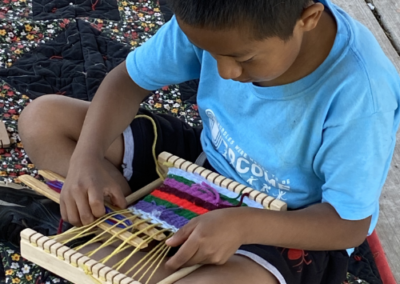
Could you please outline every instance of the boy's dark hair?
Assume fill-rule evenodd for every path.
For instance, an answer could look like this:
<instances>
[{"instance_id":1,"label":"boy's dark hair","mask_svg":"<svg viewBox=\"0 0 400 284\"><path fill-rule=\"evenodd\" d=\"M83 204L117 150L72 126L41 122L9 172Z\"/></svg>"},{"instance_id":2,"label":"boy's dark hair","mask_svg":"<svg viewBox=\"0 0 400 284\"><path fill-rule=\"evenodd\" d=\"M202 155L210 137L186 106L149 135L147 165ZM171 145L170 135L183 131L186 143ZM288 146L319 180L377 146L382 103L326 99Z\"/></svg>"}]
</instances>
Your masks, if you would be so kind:
<instances>
[{"instance_id":1,"label":"boy's dark hair","mask_svg":"<svg viewBox=\"0 0 400 284\"><path fill-rule=\"evenodd\" d=\"M276 36L284 40L289 39L293 34L293 30L296 23L305 8L312 0L168 0L170 6L176 16L186 24L196 27L219 30L242 27L247 28L253 33L251 37L258 40Z\"/></svg>"}]
</instances>

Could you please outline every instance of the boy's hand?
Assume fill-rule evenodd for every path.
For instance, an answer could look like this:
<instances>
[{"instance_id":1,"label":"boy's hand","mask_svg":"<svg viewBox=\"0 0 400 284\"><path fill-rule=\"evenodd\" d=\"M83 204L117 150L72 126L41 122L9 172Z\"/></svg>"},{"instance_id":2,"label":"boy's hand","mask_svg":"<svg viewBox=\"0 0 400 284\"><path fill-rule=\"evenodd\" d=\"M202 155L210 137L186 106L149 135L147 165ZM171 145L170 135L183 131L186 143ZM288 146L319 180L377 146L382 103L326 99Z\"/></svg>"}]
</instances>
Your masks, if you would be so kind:
<instances>
[{"instance_id":1,"label":"boy's hand","mask_svg":"<svg viewBox=\"0 0 400 284\"><path fill-rule=\"evenodd\" d=\"M240 229L241 220L244 220L240 213L240 208L233 208L231 209L222 209L209 212L193 219L186 225L179 230L171 239L167 240L166 244L173 247L182 245L176 254L168 260L166 264L168 267L175 270L182 267L192 266L196 264L208 264L223 265L232 256L243 243L245 232Z\"/></svg>"},{"instance_id":2,"label":"boy's hand","mask_svg":"<svg viewBox=\"0 0 400 284\"><path fill-rule=\"evenodd\" d=\"M109 197L112 204L120 208L126 208L126 201L123 193L120 187L111 176L104 165L105 161L86 157L71 163L66 180L62 189L60 199L60 207L63 220L77 226L86 225L91 223L105 214L104 197Z\"/></svg>"}]
</instances>

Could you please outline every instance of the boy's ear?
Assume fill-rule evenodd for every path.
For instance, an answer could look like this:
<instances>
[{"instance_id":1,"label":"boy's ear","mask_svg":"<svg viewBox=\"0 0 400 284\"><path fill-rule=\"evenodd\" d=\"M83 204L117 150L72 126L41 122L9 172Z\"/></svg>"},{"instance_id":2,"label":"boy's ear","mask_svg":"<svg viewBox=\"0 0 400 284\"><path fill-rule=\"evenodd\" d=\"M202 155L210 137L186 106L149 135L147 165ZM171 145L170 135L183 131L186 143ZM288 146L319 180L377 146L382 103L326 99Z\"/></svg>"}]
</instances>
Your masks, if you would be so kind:
<instances>
[{"instance_id":1,"label":"boy's ear","mask_svg":"<svg viewBox=\"0 0 400 284\"><path fill-rule=\"evenodd\" d=\"M314 29L317 25L319 21L324 10L324 5L320 3L313 3L304 9L302 14L301 17L297 23L301 27L303 31L310 31Z\"/></svg>"}]
</instances>

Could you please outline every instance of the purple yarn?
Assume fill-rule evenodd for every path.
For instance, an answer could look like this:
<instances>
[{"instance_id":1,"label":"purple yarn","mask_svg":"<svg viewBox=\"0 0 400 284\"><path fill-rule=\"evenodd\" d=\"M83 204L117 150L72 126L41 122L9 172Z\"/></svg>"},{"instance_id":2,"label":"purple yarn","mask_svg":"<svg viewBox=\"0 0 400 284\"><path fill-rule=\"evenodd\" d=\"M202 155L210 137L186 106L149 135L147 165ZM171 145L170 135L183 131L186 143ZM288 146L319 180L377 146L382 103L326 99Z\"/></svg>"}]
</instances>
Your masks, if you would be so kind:
<instances>
[{"instance_id":1,"label":"purple yarn","mask_svg":"<svg viewBox=\"0 0 400 284\"><path fill-rule=\"evenodd\" d=\"M175 188L173 188L164 184L158 188L158 189L163 192L170 194L188 201L196 205L204 208L210 211L218 209L226 208L230 208L234 205L231 204L227 205L221 203L217 205L213 204L202 199L198 197L193 196L187 193L188 192L181 191Z\"/></svg>"},{"instance_id":2,"label":"purple yarn","mask_svg":"<svg viewBox=\"0 0 400 284\"><path fill-rule=\"evenodd\" d=\"M172 207L171 209L161 205L159 206L155 204L151 203L142 200L133 206L137 209L156 216L157 217L161 220L177 228L181 228L182 227L190 221L187 219L174 213Z\"/></svg>"},{"instance_id":3,"label":"purple yarn","mask_svg":"<svg viewBox=\"0 0 400 284\"><path fill-rule=\"evenodd\" d=\"M51 181L48 181L45 183L51 186L60 190L62 189L63 185L63 183L59 181L55 180Z\"/></svg>"},{"instance_id":4,"label":"purple yarn","mask_svg":"<svg viewBox=\"0 0 400 284\"><path fill-rule=\"evenodd\" d=\"M191 196L199 198L215 205L219 207L226 207L224 206L233 207L229 202L224 200L220 200L219 194L217 191L206 184L206 186L202 186L198 184L193 184L191 187L174 179L166 178L164 184L170 186L168 187L174 188L191 195Z\"/></svg>"}]
</instances>

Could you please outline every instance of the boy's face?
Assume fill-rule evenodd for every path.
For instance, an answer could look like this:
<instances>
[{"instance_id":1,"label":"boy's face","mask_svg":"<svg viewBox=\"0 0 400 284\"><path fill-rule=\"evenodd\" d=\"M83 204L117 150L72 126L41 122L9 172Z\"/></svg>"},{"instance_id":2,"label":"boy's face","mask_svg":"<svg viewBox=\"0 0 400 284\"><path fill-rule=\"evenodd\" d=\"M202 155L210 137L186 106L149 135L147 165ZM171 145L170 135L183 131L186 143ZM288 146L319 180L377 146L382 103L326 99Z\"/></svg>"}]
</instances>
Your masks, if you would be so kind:
<instances>
[{"instance_id":1,"label":"boy's face","mask_svg":"<svg viewBox=\"0 0 400 284\"><path fill-rule=\"evenodd\" d=\"M235 29L222 31L197 28L188 25L178 21L181 28L191 42L196 46L209 52L217 61L218 71L222 78L246 83L250 82L262 85L267 85L287 72L293 64L298 56L301 49L302 38L302 34L295 31L293 37L286 41L276 37L269 38L259 41L251 39L247 36L245 30Z\"/></svg>"},{"instance_id":2,"label":"boy's face","mask_svg":"<svg viewBox=\"0 0 400 284\"><path fill-rule=\"evenodd\" d=\"M261 86L268 86L286 84L298 79L300 74L304 76L314 70L313 61L318 59L318 52L324 51L314 43L321 42L321 38L325 37L326 32L322 34L317 35L315 39L310 41L310 33L306 33L314 30L318 23L324 10L324 6L320 3L316 3L310 2L310 6L304 9L301 17L298 21L294 28L292 37L285 41L278 37L273 37L262 40L255 40L249 37L249 29L244 25L240 28L234 28L226 30L214 30L194 27L184 23L177 18L179 24L182 30L193 44L198 47L209 52L217 61L218 71L221 77L225 79L230 79L244 83L251 82Z\"/></svg>"}]
</instances>

